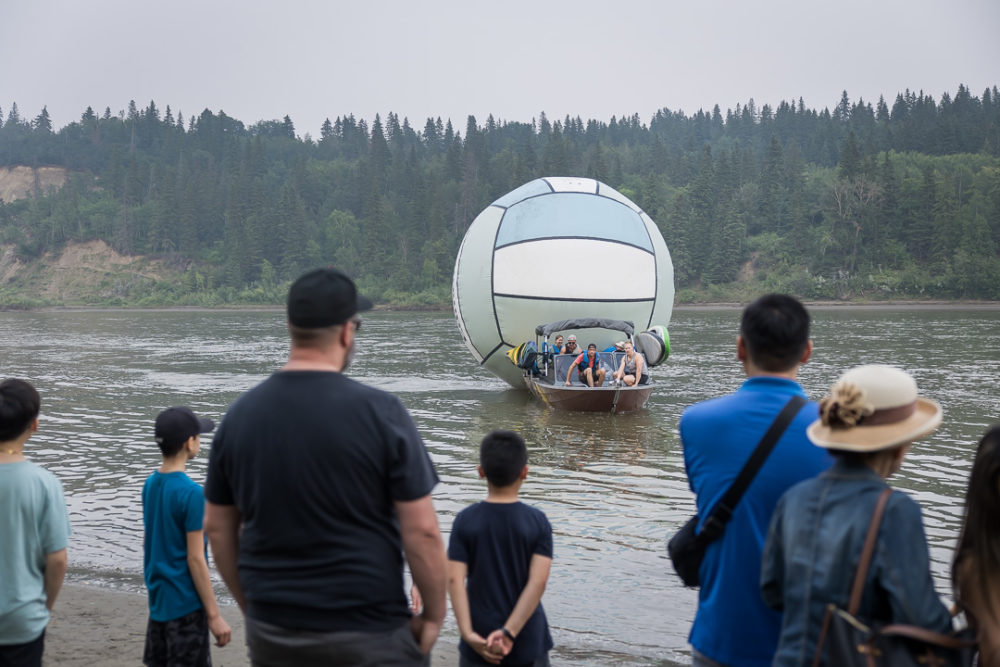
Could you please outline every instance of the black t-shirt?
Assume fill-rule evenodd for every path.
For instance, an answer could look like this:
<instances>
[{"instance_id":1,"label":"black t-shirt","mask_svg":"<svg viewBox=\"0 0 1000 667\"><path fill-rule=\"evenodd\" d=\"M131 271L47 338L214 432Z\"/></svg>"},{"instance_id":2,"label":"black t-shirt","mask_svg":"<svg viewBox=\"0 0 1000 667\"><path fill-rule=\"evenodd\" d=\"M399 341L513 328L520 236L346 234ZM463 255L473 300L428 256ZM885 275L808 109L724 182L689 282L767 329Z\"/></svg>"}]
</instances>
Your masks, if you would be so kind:
<instances>
[{"instance_id":1,"label":"black t-shirt","mask_svg":"<svg viewBox=\"0 0 1000 667\"><path fill-rule=\"evenodd\" d=\"M236 506L243 519L238 568L251 617L286 628L320 631L376 631L393 629L409 617L403 582L403 553L393 501L413 501L429 494L438 479L412 419L395 396L359 383L339 373L316 371L286 371L277 373L239 398L228 410L211 445L205 495L211 503Z\"/></svg>"},{"instance_id":2,"label":"black t-shirt","mask_svg":"<svg viewBox=\"0 0 1000 667\"><path fill-rule=\"evenodd\" d=\"M461 511L454 520L448 550L449 560L467 563L467 592L473 629L484 638L504 625L527 583L532 555L537 554L551 559L553 552L552 530L548 520L542 511L522 503L500 503L480 502ZM517 636L510 654L503 659L502 665L529 665L553 646L543 606L540 602L534 613ZM474 663L488 664L465 642L460 641L460 653Z\"/></svg>"}]
</instances>

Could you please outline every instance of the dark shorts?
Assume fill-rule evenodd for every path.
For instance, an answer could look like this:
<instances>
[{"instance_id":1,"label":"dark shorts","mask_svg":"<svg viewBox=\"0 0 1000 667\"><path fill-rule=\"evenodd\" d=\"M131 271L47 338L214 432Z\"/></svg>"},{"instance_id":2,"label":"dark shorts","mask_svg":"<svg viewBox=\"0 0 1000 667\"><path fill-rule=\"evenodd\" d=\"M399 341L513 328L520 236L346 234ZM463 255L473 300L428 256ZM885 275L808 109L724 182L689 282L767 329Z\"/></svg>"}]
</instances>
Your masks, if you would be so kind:
<instances>
[{"instance_id":1,"label":"dark shorts","mask_svg":"<svg viewBox=\"0 0 1000 667\"><path fill-rule=\"evenodd\" d=\"M211 663L207 616L203 608L174 620L163 622L148 620L143 662L146 666L157 667L210 667Z\"/></svg>"},{"instance_id":2,"label":"dark shorts","mask_svg":"<svg viewBox=\"0 0 1000 667\"><path fill-rule=\"evenodd\" d=\"M547 652L532 662L522 666L523 667L550 667L550 662ZM475 662L467 658L463 655L460 654L459 667L480 667L480 665L490 664L484 661L480 662Z\"/></svg>"},{"instance_id":3,"label":"dark shorts","mask_svg":"<svg viewBox=\"0 0 1000 667\"><path fill-rule=\"evenodd\" d=\"M38 637L28 643L9 645L0 645L0 667L41 667L44 647L44 638L45 634L44 630Z\"/></svg>"},{"instance_id":4,"label":"dark shorts","mask_svg":"<svg viewBox=\"0 0 1000 667\"><path fill-rule=\"evenodd\" d=\"M422 653L412 633L408 621L395 630L376 632L345 631L341 632L318 632L287 629L247 617L245 621L245 632L252 665L256 667L283 667L289 665L300 667L425 667L430 665L430 658Z\"/></svg>"}]
</instances>

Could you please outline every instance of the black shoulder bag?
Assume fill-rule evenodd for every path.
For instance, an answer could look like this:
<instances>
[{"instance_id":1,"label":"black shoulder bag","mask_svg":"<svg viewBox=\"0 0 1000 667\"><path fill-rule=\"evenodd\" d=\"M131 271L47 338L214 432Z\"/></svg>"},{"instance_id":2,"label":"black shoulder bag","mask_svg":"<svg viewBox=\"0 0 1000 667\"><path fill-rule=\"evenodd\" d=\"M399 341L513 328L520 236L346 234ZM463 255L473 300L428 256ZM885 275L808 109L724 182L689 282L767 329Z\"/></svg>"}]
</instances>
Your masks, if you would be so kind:
<instances>
[{"instance_id":1,"label":"black shoulder bag","mask_svg":"<svg viewBox=\"0 0 1000 667\"><path fill-rule=\"evenodd\" d=\"M667 549L675 570L686 586L695 587L700 585L699 570L707 548L710 543L721 536L738 502L788 426L807 400L803 396L795 395L787 403L766 432L735 480L718 503L713 507L700 532L696 532L699 516L695 515L668 540Z\"/></svg>"}]
</instances>

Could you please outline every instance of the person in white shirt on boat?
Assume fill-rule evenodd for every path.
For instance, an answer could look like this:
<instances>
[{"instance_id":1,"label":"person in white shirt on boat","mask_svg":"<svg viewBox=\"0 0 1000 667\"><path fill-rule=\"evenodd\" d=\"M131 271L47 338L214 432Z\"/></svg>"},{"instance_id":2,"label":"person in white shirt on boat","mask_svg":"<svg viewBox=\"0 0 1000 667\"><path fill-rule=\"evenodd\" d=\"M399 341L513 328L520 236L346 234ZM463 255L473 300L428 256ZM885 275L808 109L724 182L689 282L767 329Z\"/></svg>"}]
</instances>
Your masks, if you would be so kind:
<instances>
[{"instance_id":1,"label":"person in white shirt on boat","mask_svg":"<svg viewBox=\"0 0 1000 667\"><path fill-rule=\"evenodd\" d=\"M566 344L564 348L562 348L561 353L566 354L578 354L582 352L582 349L578 346L577 341L577 337L571 333L568 337Z\"/></svg>"}]
</instances>

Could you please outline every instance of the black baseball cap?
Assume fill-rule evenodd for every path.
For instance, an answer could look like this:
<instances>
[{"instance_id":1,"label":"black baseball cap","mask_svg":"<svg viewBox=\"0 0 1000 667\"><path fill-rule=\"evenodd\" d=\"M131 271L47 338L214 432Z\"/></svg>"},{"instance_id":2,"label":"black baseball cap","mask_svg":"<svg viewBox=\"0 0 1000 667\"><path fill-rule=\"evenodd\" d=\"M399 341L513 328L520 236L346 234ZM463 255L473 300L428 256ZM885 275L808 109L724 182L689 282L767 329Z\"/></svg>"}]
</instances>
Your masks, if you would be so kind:
<instances>
[{"instance_id":1,"label":"black baseball cap","mask_svg":"<svg viewBox=\"0 0 1000 667\"><path fill-rule=\"evenodd\" d=\"M185 406L174 406L160 412L155 421L155 441L161 445L175 445L187 441L190 437L214 430L215 425L212 420L199 417L189 408Z\"/></svg>"},{"instance_id":2,"label":"black baseball cap","mask_svg":"<svg viewBox=\"0 0 1000 667\"><path fill-rule=\"evenodd\" d=\"M319 328L343 324L358 312L371 309L373 305L369 299L358 294L354 283L344 272L332 267L327 267L308 272L298 278L292 285L289 291L287 305L287 317L290 324L302 328Z\"/></svg>"}]
</instances>

